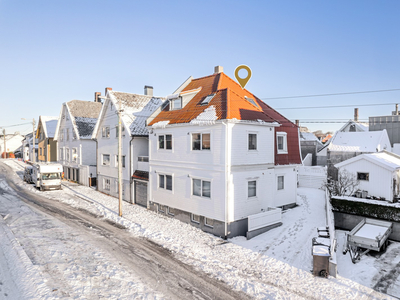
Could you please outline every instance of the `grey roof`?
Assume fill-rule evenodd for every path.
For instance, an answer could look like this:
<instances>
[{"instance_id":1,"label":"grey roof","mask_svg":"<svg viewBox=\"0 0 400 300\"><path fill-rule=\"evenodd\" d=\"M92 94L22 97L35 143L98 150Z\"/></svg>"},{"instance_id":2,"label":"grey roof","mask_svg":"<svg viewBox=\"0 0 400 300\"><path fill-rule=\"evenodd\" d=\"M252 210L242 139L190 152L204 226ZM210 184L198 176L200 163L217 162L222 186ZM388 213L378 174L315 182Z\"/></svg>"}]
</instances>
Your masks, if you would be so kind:
<instances>
[{"instance_id":1,"label":"grey roof","mask_svg":"<svg viewBox=\"0 0 400 300\"><path fill-rule=\"evenodd\" d=\"M94 102L78 100L73 100L66 103L70 112L71 116L75 119L74 121L80 138L91 138L92 133L95 126L101 110L102 104L98 102Z\"/></svg>"}]
</instances>

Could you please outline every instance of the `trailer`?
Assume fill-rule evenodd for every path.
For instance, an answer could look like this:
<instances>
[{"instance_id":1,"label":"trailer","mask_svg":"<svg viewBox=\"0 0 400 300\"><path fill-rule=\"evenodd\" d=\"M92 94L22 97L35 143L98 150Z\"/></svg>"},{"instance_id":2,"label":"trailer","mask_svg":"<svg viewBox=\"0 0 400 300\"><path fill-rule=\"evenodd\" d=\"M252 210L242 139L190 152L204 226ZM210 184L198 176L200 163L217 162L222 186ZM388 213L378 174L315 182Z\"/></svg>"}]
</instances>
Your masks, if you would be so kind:
<instances>
[{"instance_id":1,"label":"trailer","mask_svg":"<svg viewBox=\"0 0 400 300\"><path fill-rule=\"evenodd\" d=\"M46 190L50 190L61 189L61 183L63 168L61 164L49 163L37 163L32 165L33 170L32 175L32 181L36 187L40 189L41 191Z\"/></svg>"},{"instance_id":2,"label":"trailer","mask_svg":"<svg viewBox=\"0 0 400 300\"><path fill-rule=\"evenodd\" d=\"M393 225L391 222L372 219L364 218L360 223L353 228L350 233L346 235L346 239L345 246L343 250L343 254L349 252L353 263L355 263L360 260L361 256L367 253L371 250L378 251L385 250L388 244L388 238L393 230Z\"/></svg>"}]
</instances>

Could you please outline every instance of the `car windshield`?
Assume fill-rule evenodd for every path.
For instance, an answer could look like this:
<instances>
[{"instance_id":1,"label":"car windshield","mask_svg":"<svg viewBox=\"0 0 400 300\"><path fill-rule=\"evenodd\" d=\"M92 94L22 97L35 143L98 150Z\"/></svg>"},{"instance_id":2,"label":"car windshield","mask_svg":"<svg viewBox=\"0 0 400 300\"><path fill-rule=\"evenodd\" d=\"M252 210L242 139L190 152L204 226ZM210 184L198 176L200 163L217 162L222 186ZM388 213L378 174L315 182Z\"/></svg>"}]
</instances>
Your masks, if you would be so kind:
<instances>
[{"instance_id":1,"label":"car windshield","mask_svg":"<svg viewBox=\"0 0 400 300\"><path fill-rule=\"evenodd\" d=\"M43 173L42 176L42 180L47 180L60 179L60 173Z\"/></svg>"}]
</instances>

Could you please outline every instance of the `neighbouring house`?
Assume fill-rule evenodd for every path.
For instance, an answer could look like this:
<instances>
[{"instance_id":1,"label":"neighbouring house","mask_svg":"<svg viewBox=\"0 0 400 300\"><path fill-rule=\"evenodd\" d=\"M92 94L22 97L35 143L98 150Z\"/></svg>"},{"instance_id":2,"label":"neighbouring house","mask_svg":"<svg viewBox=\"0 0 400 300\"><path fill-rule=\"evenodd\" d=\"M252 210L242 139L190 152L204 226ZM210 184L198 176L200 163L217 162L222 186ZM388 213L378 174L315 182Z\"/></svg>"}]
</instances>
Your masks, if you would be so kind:
<instances>
[{"instance_id":1,"label":"neighbouring house","mask_svg":"<svg viewBox=\"0 0 400 300\"><path fill-rule=\"evenodd\" d=\"M96 141L92 140L93 131L96 124L102 107L102 103L98 101L98 97L95 97L95 102L76 100L63 103L60 113L55 133L54 139L58 145L58 162L63 165L64 178L81 184L87 186L91 186L96 184L96 176L97 172L96 161Z\"/></svg>"},{"instance_id":2,"label":"neighbouring house","mask_svg":"<svg viewBox=\"0 0 400 300\"><path fill-rule=\"evenodd\" d=\"M318 165L317 164L317 154L318 152L323 146L322 142L311 132L304 132L300 131L300 137L301 155L303 162L307 161L307 165L314 166ZM310 160L310 164L308 163Z\"/></svg>"},{"instance_id":3,"label":"neighbouring house","mask_svg":"<svg viewBox=\"0 0 400 300\"><path fill-rule=\"evenodd\" d=\"M222 72L222 67L216 67L213 75L195 79L189 77L163 104L147 121L149 130L149 176L150 180L149 195L149 208L155 211L191 224L215 235L227 238L244 234L249 238L281 224L281 208L293 207L296 202L297 174L296 169L301 163L298 127Z\"/></svg>"},{"instance_id":4,"label":"neighbouring house","mask_svg":"<svg viewBox=\"0 0 400 300\"><path fill-rule=\"evenodd\" d=\"M57 143L53 140L58 121L58 117L46 116L39 116L39 121L38 126L36 130L36 137L35 137L38 141L38 162L57 162Z\"/></svg>"},{"instance_id":5,"label":"neighbouring house","mask_svg":"<svg viewBox=\"0 0 400 300\"><path fill-rule=\"evenodd\" d=\"M336 180L337 178L337 170L334 165L353 157L363 154L379 152L383 150L391 151L390 142L386 130L381 131L365 132L336 132L330 143L327 147L327 158L328 176Z\"/></svg>"},{"instance_id":6,"label":"neighbouring house","mask_svg":"<svg viewBox=\"0 0 400 300\"><path fill-rule=\"evenodd\" d=\"M368 196L392 202L396 202L400 196L400 156L387 151L380 151L382 152L367 154L362 154L339 163L335 164L335 167L340 171L345 170L352 174L354 174L359 182L359 189L362 191L367 191Z\"/></svg>"},{"instance_id":7,"label":"neighbouring house","mask_svg":"<svg viewBox=\"0 0 400 300\"><path fill-rule=\"evenodd\" d=\"M23 157L22 157L24 161L33 161L33 155L35 155L35 157L34 161L37 162L38 160L38 141L35 137L35 147L33 147L33 133L26 134L22 142L23 146Z\"/></svg>"},{"instance_id":8,"label":"neighbouring house","mask_svg":"<svg viewBox=\"0 0 400 300\"><path fill-rule=\"evenodd\" d=\"M15 132L14 134L10 134L0 135L0 155L4 152L11 153L18 151L22 144L24 137L23 135L19 134L19 132Z\"/></svg>"},{"instance_id":9,"label":"neighbouring house","mask_svg":"<svg viewBox=\"0 0 400 300\"><path fill-rule=\"evenodd\" d=\"M372 117L369 117L369 131L380 131L384 129L387 131L390 142L394 152L397 154L400 154L400 115L397 103L396 106L395 111L392 112L392 115Z\"/></svg>"},{"instance_id":10,"label":"neighbouring house","mask_svg":"<svg viewBox=\"0 0 400 300\"><path fill-rule=\"evenodd\" d=\"M122 198L126 201L146 206L147 202L148 162L148 131L145 124L146 120L161 104L165 98L157 97L153 97L153 88L149 86L145 86L145 95L134 94L114 91L110 88L106 88L106 94L102 109L92 137L97 141L97 189L102 192L117 197L118 195L118 111L121 110L122 134Z\"/></svg>"}]
</instances>

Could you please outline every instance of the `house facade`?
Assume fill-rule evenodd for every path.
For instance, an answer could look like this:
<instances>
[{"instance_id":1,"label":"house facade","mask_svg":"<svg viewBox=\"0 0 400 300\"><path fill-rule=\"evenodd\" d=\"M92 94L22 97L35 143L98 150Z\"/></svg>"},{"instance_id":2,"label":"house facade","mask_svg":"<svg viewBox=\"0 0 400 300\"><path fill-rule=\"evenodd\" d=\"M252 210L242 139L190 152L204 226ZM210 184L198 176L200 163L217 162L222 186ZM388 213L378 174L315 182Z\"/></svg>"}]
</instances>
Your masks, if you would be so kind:
<instances>
[{"instance_id":1,"label":"house facade","mask_svg":"<svg viewBox=\"0 0 400 300\"><path fill-rule=\"evenodd\" d=\"M296 190L297 182L296 167L301 163L298 127L268 106L248 91L243 89L234 81L217 68L213 75L196 79L190 78L176 90L148 120L149 130L149 176L150 180L149 197L149 208L193 225L218 236L229 237L246 234L253 229L260 233L279 224L280 219L276 222L262 220L264 214L280 215L280 208L289 207L296 204ZM255 227L253 222L260 223Z\"/></svg>"},{"instance_id":2,"label":"house facade","mask_svg":"<svg viewBox=\"0 0 400 300\"><path fill-rule=\"evenodd\" d=\"M55 134L54 139L58 144L58 162L63 165L64 178L68 180L74 181L86 186L95 185L95 180L97 171L96 164L96 143L92 138L93 131L98 119L102 106L102 102L94 102L77 100L73 100L62 104L62 106Z\"/></svg>"},{"instance_id":3,"label":"house facade","mask_svg":"<svg viewBox=\"0 0 400 300\"><path fill-rule=\"evenodd\" d=\"M36 138L38 141L38 162L57 162L57 143L53 140L58 121L58 117L44 116L39 116L39 121L38 126L36 132Z\"/></svg>"},{"instance_id":4,"label":"house facade","mask_svg":"<svg viewBox=\"0 0 400 300\"><path fill-rule=\"evenodd\" d=\"M147 201L148 163L148 131L146 127L145 121L161 104L164 98L157 97L153 97L151 87L145 87L145 95L134 94L114 91L110 88L106 88L106 98L103 104L99 119L94 130L92 138L97 141L97 189L102 192L113 196L118 197L118 113L121 109L122 137L122 196L123 200L134 203L145 205Z\"/></svg>"},{"instance_id":5,"label":"house facade","mask_svg":"<svg viewBox=\"0 0 400 300\"><path fill-rule=\"evenodd\" d=\"M370 196L391 202L397 202L400 195L400 156L387 151L383 151L378 153L364 154L360 155L344 161L335 165L335 167L339 169L339 177L341 170L345 170L354 175L357 179L359 183L358 188L362 191L367 191L369 196Z\"/></svg>"}]
</instances>

